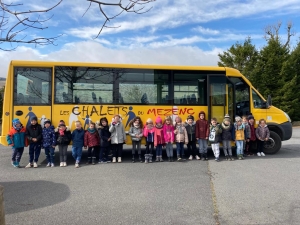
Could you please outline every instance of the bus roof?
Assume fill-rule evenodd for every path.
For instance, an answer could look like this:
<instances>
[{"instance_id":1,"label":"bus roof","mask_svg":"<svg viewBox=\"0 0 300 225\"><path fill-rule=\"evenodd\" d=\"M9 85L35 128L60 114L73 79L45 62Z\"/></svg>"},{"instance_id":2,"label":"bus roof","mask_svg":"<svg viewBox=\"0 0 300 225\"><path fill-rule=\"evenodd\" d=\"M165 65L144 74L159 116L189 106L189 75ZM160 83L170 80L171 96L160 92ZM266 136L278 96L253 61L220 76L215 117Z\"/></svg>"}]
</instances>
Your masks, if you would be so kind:
<instances>
[{"instance_id":1,"label":"bus roof","mask_svg":"<svg viewBox=\"0 0 300 225\"><path fill-rule=\"evenodd\" d=\"M14 60L10 62L12 66L44 66L48 67L57 66L71 66L92 67L104 67L123 68L144 69L151 69L172 70L192 70L213 71L227 71L225 70L235 71L234 74L239 74L239 71L236 70L231 68L214 66L193 66L161 65L139 64L120 64L102 63L98 63L76 62L68 62L46 61L24 61Z\"/></svg>"}]
</instances>

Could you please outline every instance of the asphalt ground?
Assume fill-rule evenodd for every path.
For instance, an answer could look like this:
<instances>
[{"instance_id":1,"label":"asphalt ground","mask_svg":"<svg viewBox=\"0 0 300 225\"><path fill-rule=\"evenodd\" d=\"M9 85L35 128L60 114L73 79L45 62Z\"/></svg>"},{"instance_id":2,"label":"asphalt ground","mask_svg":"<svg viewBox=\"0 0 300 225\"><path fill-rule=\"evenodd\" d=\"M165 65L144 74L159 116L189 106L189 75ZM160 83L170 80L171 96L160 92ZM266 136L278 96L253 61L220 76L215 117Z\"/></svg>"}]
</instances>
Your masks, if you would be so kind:
<instances>
[{"instance_id":1,"label":"asphalt ground","mask_svg":"<svg viewBox=\"0 0 300 225\"><path fill-rule=\"evenodd\" d=\"M183 162L165 162L148 164L140 163L131 163L131 151L125 151L122 163L112 164L83 165L78 169L74 168L74 162L69 151L68 161L69 167L46 168L45 153L41 154L39 168L14 168L10 165L11 157L11 149L7 147L0 147L0 184L4 186L5 207L7 224L134 224L261 224L300 224L300 197L299 193L300 183L299 177L300 159L300 128L294 128L292 140L283 142L283 147L277 154L264 157L251 156L243 160L215 162L213 159L206 162L196 160ZM20 164L24 167L28 161L28 149L26 148ZM58 153L56 159L58 163Z\"/></svg>"}]
</instances>

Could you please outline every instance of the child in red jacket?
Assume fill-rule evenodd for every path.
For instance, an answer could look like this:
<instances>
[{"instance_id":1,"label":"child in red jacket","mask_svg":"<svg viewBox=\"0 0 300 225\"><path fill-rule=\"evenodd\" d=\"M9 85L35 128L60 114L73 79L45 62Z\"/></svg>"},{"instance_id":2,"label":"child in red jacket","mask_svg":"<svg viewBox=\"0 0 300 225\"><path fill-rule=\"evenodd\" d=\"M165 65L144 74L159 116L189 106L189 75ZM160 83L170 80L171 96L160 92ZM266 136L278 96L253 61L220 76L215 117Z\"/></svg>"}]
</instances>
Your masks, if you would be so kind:
<instances>
[{"instance_id":1,"label":"child in red jacket","mask_svg":"<svg viewBox=\"0 0 300 225\"><path fill-rule=\"evenodd\" d=\"M199 151L201 155L202 160L208 160L207 155L207 142L209 134L209 124L207 120L205 119L205 115L204 111L201 111L199 114L199 120L196 121L196 138L198 141L199 147Z\"/></svg>"},{"instance_id":2,"label":"child in red jacket","mask_svg":"<svg viewBox=\"0 0 300 225\"><path fill-rule=\"evenodd\" d=\"M95 164L96 158L95 154L96 154L97 147L100 146L100 138L98 133L96 129L95 128L95 123L90 122L89 127L85 133L84 138L84 146L85 150L88 146L88 159L86 164L90 164L91 162L94 166Z\"/></svg>"},{"instance_id":3,"label":"child in red jacket","mask_svg":"<svg viewBox=\"0 0 300 225\"><path fill-rule=\"evenodd\" d=\"M162 147L165 143L164 138L163 128L162 119L158 116L156 119L156 124L154 128L154 145L156 148L156 162L163 162L162 155Z\"/></svg>"}]
</instances>

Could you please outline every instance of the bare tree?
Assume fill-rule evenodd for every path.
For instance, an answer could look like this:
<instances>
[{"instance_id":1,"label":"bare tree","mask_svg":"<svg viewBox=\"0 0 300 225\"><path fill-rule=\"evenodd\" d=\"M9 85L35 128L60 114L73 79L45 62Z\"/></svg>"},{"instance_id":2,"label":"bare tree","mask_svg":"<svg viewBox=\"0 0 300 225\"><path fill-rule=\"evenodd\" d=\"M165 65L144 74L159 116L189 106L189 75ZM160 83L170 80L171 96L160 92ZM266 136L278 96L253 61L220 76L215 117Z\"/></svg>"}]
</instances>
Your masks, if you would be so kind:
<instances>
[{"instance_id":1,"label":"bare tree","mask_svg":"<svg viewBox=\"0 0 300 225\"><path fill-rule=\"evenodd\" d=\"M23 4L5 3L4 1L0 0L0 35L0 44L7 42L8 43L23 43L39 45L43 45L54 44L54 42L60 35L53 37L39 37L33 38L26 35L22 35L22 32L29 29L34 29L43 30L49 28L44 26L44 23L52 18L52 16L50 16L45 19L41 19L41 15L47 13L55 8L60 5L63 0L59 0L56 4L48 8L39 10L31 10L19 11L15 10L23 6ZM1 50L8 51L13 50L17 47L11 46L11 49L5 49L0 47Z\"/></svg>"},{"instance_id":2,"label":"bare tree","mask_svg":"<svg viewBox=\"0 0 300 225\"><path fill-rule=\"evenodd\" d=\"M18 11L18 9L25 6L21 3L16 3L18 4L4 2L4 0L0 0L0 45L4 43L11 43L11 48L5 49L0 47L0 50L9 51L13 50L17 47L12 44L23 44L46 45L53 44L62 34L52 37L29 37L23 33L25 30L32 29L43 30L49 28L43 25L48 21L54 16L52 14L44 19L43 15L57 7L61 4L63 0L57 0L57 3L52 6L51 7L39 10L32 10ZM108 26L107 23L119 16L125 12L131 13L142 14L147 12L153 7L145 8L147 4L156 1L154 0L124 0L119 0L114 3L110 1L86 0L89 4L87 9L83 15L84 16L89 10L92 5L98 5L99 9L99 13L104 17L104 23L100 26L99 31L95 39L99 37L100 34L104 28L118 28L116 27ZM108 14L105 10L108 7L113 7L119 9L119 12L117 14L110 16Z\"/></svg>"}]
</instances>

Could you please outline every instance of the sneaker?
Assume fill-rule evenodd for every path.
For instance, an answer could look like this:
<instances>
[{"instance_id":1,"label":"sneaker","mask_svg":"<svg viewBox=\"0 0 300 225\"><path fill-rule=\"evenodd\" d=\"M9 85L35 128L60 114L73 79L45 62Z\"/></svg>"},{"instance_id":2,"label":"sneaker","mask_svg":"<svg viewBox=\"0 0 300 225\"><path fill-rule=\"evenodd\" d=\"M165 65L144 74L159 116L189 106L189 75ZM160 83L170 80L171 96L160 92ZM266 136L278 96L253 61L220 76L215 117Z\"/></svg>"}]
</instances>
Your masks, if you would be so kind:
<instances>
[{"instance_id":1,"label":"sneaker","mask_svg":"<svg viewBox=\"0 0 300 225\"><path fill-rule=\"evenodd\" d=\"M116 157L113 157L113 158L112 162L115 163L116 163Z\"/></svg>"},{"instance_id":2,"label":"sneaker","mask_svg":"<svg viewBox=\"0 0 300 225\"><path fill-rule=\"evenodd\" d=\"M177 161L181 161L182 160L179 156L177 159Z\"/></svg>"},{"instance_id":3,"label":"sneaker","mask_svg":"<svg viewBox=\"0 0 300 225\"><path fill-rule=\"evenodd\" d=\"M11 165L13 165L14 167L15 162L13 161L11 161Z\"/></svg>"},{"instance_id":4,"label":"sneaker","mask_svg":"<svg viewBox=\"0 0 300 225\"><path fill-rule=\"evenodd\" d=\"M164 159L163 161L162 156L160 156L159 160L160 158L160 162L164 162Z\"/></svg>"},{"instance_id":5,"label":"sneaker","mask_svg":"<svg viewBox=\"0 0 300 225\"><path fill-rule=\"evenodd\" d=\"M13 167L16 167L16 163L18 162L12 162Z\"/></svg>"},{"instance_id":6,"label":"sneaker","mask_svg":"<svg viewBox=\"0 0 300 225\"><path fill-rule=\"evenodd\" d=\"M196 159L199 160L200 160L200 158L197 154L196 156Z\"/></svg>"},{"instance_id":7,"label":"sneaker","mask_svg":"<svg viewBox=\"0 0 300 225\"><path fill-rule=\"evenodd\" d=\"M265 156L266 155L262 152L261 151L261 156Z\"/></svg>"},{"instance_id":8,"label":"sneaker","mask_svg":"<svg viewBox=\"0 0 300 225\"><path fill-rule=\"evenodd\" d=\"M54 163L51 163L51 167L55 167Z\"/></svg>"},{"instance_id":9,"label":"sneaker","mask_svg":"<svg viewBox=\"0 0 300 225\"><path fill-rule=\"evenodd\" d=\"M30 168L34 166L32 165L34 164L30 163L24 168Z\"/></svg>"},{"instance_id":10,"label":"sneaker","mask_svg":"<svg viewBox=\"0 0 300 225\"><path fill-rule=\"evenodd\" d=\"M225 158L226 161L230 160L229 159L228 155L226 155Z\"/></svg>"},{"instance_id":11,"label":"sneaker","mask_svg":"<svg viewBox=\"0 0 300 225\"><path fill-rule=\"evenodd\" d=\"M63 166L66 167L67 165L66 161L65 163L64 161Z\"/></svg>"},{"instance_id":12,"label":"sneaker","mask_svg":"<svg viewBox=\"0 0 300 225\"><path fill-rule=\"evenodd\" d=\"M190 154L189 160L192 160L193 158L192 154L191 156Z\"/></svg>"},{"instance_id":13,"label":"sneaker","mask_svg":"<svg viewBox=\"0 0 300 225\"><path fill-rule=\"evenodd\" d=\"M34 168L38 168L38 166L36 162L34 162L34 167L33 165Z\"/></svg>"},{"instance_id":14,"label":"sneaker","mask_svg":"<svg viewBox=\"0 0 300 225\"><path fill-rule=\"evenodd\" d=\"M258 151L257 156L261 156L261 153L259 152Z\"/></svg>"},{"instance_id":15,"label":"sneaker","mask_svg":"<svg viewBox=\"0 0 300 225\"><path fill-rule=\"evenodd\" d=\"M45 166L48 167L52 166L51 165L51 163L49 163Z\"/></svg>"},{"instance_id":16,"label":"sneaker","mask_svg":"<svg viewBox=\"0 0 300 225\"><path fill-rule=\"evenodd\" d=\"M230 161L234 161L234 160L233 156L228 156L230 157Z\"/></svg>"},{"instance_id":17,"label":"sneaker","mask_svg":"<svg viewBox=\"0 0 300 225\"><path fill-rule=\"evenodd\" d=\"M217 158L217 162L221 161L220 160L218 156Z\"/></svg>"},{"instance_id":18,"label":"sneaker","mask_svg":"<svg viewBox=\"0 0 300 225\"><path fill-rule=\"evenodd\" d=\"M118 157L118 163L121 163L122 161L121 157Z\"/></svg>"},{"instance_id":19,"label":"sneaker","mask_svg":"<svg viewBox=\"0 0 300 225\"><path fill-rule=\"evenodd\" d=\"M20 168L19 162L16 161L14 167L19 168Z\"/></svg>"},{"instance_id":20,"label":"sneaker","mask_svg":"<svg viewBox=\"0 0 300 225\"><path fill-rule=\"evenodd\" d=\"M102 164L106 164L108 162L103 160L98 163Z\"/></svg>"},{"instance_id":21,"label":"sneaker","mask_svg":"<svg viewBox=\"0 0 300 225\"><path fill-rule=\"evenodd\" d=\"M60 164L60 167L63 167L64 165L64 163L62 161Z\"/></svg>"},{"instance_id":22,"label":"sneaker","mask_svg":"<svg viewBox=\"0 0 300 225\"><path fill-rule=\"evenodd\" d=\"M75 168L79 168L79 163L75 163Z\"/></svg>"}]
</instances>

